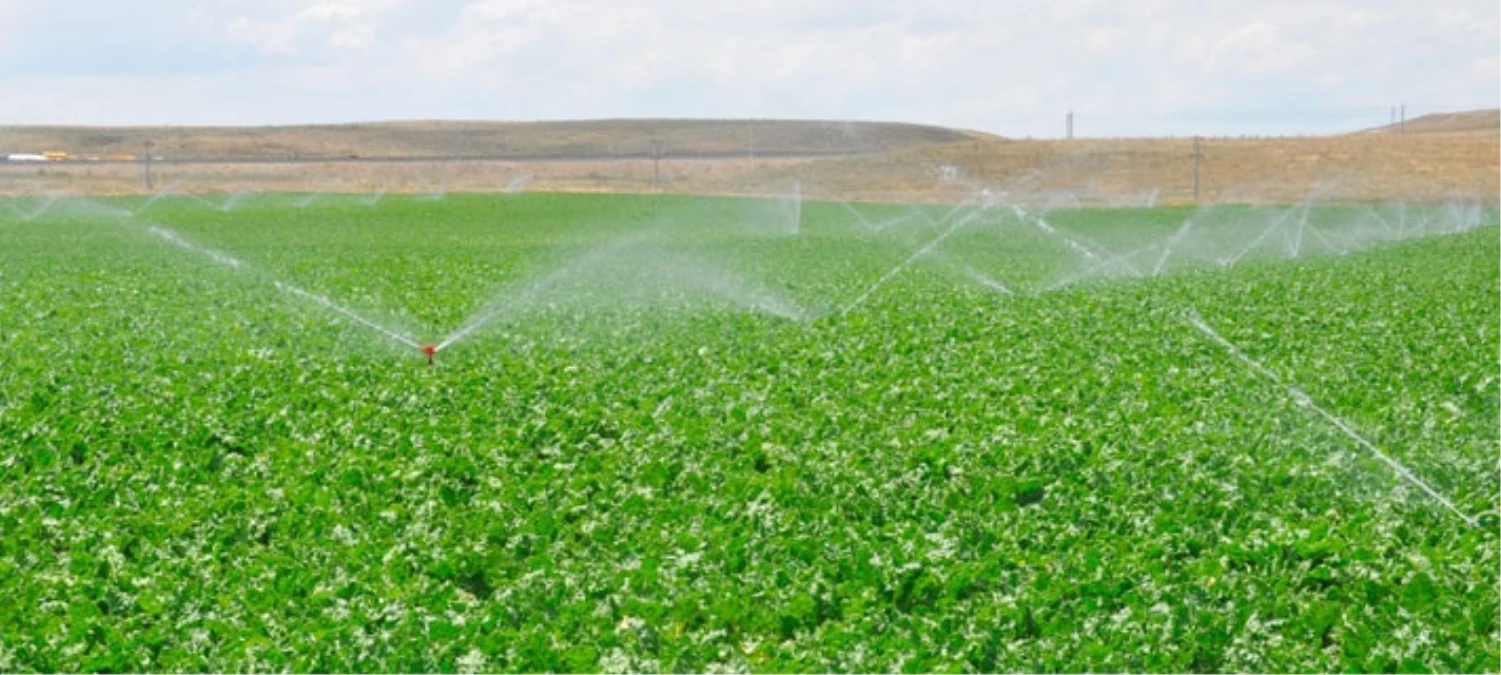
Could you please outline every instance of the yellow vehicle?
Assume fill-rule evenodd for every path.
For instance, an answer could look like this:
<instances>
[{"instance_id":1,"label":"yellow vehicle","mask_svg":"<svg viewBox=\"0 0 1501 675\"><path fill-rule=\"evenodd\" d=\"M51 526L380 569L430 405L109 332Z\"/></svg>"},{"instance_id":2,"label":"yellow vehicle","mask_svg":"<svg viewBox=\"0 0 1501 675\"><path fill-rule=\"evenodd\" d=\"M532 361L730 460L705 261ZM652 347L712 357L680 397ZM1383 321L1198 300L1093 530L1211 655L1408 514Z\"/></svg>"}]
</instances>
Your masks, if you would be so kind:
<instances>
[{"instance_id":1,"label":"yellow vehicle","mask_svg":"<svg viewBox=\"0 0 1501 675\"><path fill-rule=\"evenodd\" d=\"M49 161L64 161L68 159L68 153L61 151L46 151L41 154Z\"/></svg>"}]
</instances>

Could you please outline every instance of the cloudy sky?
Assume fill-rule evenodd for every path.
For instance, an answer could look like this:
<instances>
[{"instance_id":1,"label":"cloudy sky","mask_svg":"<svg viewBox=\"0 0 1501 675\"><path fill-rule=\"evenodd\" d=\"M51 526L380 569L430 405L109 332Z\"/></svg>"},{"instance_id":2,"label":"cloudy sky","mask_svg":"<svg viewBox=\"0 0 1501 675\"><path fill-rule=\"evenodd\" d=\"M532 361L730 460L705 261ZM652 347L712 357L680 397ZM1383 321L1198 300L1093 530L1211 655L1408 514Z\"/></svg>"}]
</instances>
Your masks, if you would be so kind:
<instances>
[{"instance_id":1,"label":"cloudy sky","mask_svg":"<svg viewBox=\"0 0 1501 675\"><path fill-rule=\"evenodd\" d=\"M568 119L606 117L689 117L875 119L941 124L1016 136L1060 136L1065 111L1074 110L1078 135L1318 133L1383 124L1393 105L1406 102L1408 113L1501 106L1501 17L1496 0L1208 0L550 0L0 0L0 124L271 124L389 119Z\"/></svg>"}]
</instances>

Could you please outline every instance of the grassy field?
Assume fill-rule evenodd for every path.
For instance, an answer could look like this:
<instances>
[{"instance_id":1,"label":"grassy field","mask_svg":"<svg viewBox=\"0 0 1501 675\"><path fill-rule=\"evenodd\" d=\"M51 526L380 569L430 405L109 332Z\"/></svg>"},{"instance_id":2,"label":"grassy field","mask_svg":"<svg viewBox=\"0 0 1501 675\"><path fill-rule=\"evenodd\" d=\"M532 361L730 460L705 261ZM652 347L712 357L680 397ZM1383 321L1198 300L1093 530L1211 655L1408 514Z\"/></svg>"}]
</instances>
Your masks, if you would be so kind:
<instances>
[{"instance_id":1,"label":"grassy field","mask_svg":"<svg viewBox=\"0 0 1501 675\"><path fill-rule=\"evenodd\" d=\"M1473 204L1094 209L1011 203L986 193L955 207L660 196L446 194L441 197L271 194L0 201L0 595L0 671L257 670L1257 671L1493 671L1501 665L1498 437L1501 268L1496 212ZM442 345L431 368L416 346Z\"/></svg>"}]
</instances>

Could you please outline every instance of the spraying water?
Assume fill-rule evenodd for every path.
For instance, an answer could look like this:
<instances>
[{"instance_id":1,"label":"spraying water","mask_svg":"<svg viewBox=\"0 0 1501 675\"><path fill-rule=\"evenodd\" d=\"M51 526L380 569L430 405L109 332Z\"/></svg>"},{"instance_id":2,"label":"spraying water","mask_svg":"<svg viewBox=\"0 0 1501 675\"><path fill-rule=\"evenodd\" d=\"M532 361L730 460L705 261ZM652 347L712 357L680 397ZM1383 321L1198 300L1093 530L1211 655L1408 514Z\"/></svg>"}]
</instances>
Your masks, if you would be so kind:
<instances>
[{"instance_id":1,"label":"spraying water","mask_svg":"<svg viewBox=\"0 0 1501 675\"><path fill-rule=\"evenodd\" d=\"M1284 380L1240 349L1203 320L1195 309L1190 309L1184 316L1185 321L1214 341L1253 372L1283 388L1299 406L1312 410L1392 469L1400 477L1415 485L1469 525L1479 527L1479 520L1460 511L1452 501L1440 493L1399 462L1378 448L1363 436L1354 430L1350 424L1317 404L1297 386Z\"/></svg>"},{"instance_id":2,"label":"spraying water","mask_svg":"<svg viewBox=\"0 0 1501 675\"><path fill-rule=\"evenodd\" d=\"M160 226L153 225L146 228L148 232L178 247L207 257L218 264L237 269L245 267L245 263L235 257L210 249L199 246L187 240L177 233Z\"/></svg>"},{"instance_id":3,"label":"spraying water","mask_svg":"<svg viewBox=\"0 0 1501 675\"><path fill-rule=\"evenodd\" d=\"M845 316L865 302L869 297L898 275L901 271L929 253L953 235L971 223L982 212L977 210L965 217L957 220L949 227L925 245L917 250L904 260L882 276L873 284L837 313L841 317Z\"/></svg>"},{"instance_id":4,"label":"spraying water","mask_svg":"<svg viewBox=\"0 0 1501 675\"><path fill-rule=\"evenodd\" d=\"M912 224L931 226L937 225L938 221L928 214L925 209L915 209L909 212L880 221L874 225L874 232L884 232Z\"/></svg>"},{"instance_id":5,"label":"spraying water","mask_svg":"<svg viewBox=\"0 0 1501 675\"><path fill-rule=\"evenodd\" d=\"M962 270L967 277L979 284L996 292L1009 296L1015 295L1015 291L1005 284L967 264L961 264Z\"/></svg>"},{"instance_id":6,"label":"spraying water","mask_svg":"<svg viewBox=\"0 0 1501 675\"><path fill-rule=\"evenodd\" d=\"M591 252L543 277L516 293L502 293L475 314L457 329L434 346L436 351L441 351L464 340L489 324L558 284L570 276L604 258L632 244L640 235L625 237L604 248Z\"/></svg>"},{"instance_id":7,"label":"spraying water","mask_svg":"<svg viewBox=\"0 0 1501 675\"><path fill-rule=\"evenodd\" d=\"M194 202L206 208L217 211L225 211L221 207L225 202L217 203L199 194L188 192L179 192L178 195Z\"/></svg>"},{"instance_id":8,"label":"spraying water","mask_svg":"<svg viewBox=\"0 0 1501 675\"><path fill-rule=\"evenodd\" d=\"M281 281L273 281L274 286L279 290L293 294L336 313L358 324L371 329L402 344L419 350L431 357L432 353L427 347L411 337L375 322L325 297Z\"/></svg>"},{"instance_id":9,"label":"spraying water","mask_svg":"<svg viewBox=\"0 0 1501 675\"><path fill-rule=\"evenodd\" d=\"M435 189L429 191L418 198L424 201L439 201L445 198L448 190L448 184L446 176Z\"/></svg>"},{"instance_id":10,"label":"spraying water","mask_svg":"<svg viewBox=\"0 0 1501 675\"><path fill-rule=\"evenodd\" d=\"M229 212L235 210L246 197L248 193L244 192L237 192L227 196L222 203L218 206L218 210L222 212Z\"/></svg>"},{"instance_id":11,"label":"spraying water","mask_svg":"<svg viewBox=\"0 0 1501 675\"><path fill-rule=\"evenodd\" d=\"M1180 227L1170 236L1164 245L1162 253L1152 272L1152 276L1160 275L1173 251L1173 246L1186 235L1192 228L1195 222L1195 218L1191 217L1184 221Z\"/></svg>"},{"instance_id":12,"label":"spraying water","mask_svg":"<svg viewBox=\"0 0 1501 675\"><path fill-rule=\"evenodd\" d=\"M328 189L303 194L301 197L293 202L294 207L300 209L308 208L321 201L328 195Z\"/></svg>"},{"instance_id":13,"label":"spraying water","mask_svg":"<svg viewBox=\"0 0 1501 675\"><path fill-rule=\"evenodd\" d=\"M132 215L139 216L143 214L158 202L169 194L166 187L154 193L144 202L135 209Z\"/></svg>"},{"instance_id":14,"label":"spraying water","mask_svg":"<svg viewBox=\"0 0 1501 675\"><path fill-rule=\"evenodd\" d=\"M1061 245L1087 265L1040 290L1026 291L938 250L950 239L996 208L1000 193L985 187L953 205L938 219L921 207L876 221L846 201L834 199L866 233L877 233L909 222L945 228L927 242L907 240L915 249L836 313L847 316L907 268L924 259L945 263L971 281L1003 295L1047 292L1099 276L1160 276L1185 249L1191 258L1229 266L1257 256L1297 257L1311 248L1341 255L1374 243L1468 231L1484 223L1488 214L1476 199L1451 198L1434 207L1410 210L1402 201L1340 217L1341 211L1328 211L1313 219L1314 193L1292 208L1244 211L1235 207L1196 210L1166 237L1118 254L1051 221L1046 212L1033 213L1017 202L1003 203L1017 224ZM407 347L417 348L429 357L467 338L505 315L570 282L593 283L576 295L622 300L619 288L635 286L658 293L656 303L687 291L718 298L779 317L800 321L810 318L796 303L706 261L657 249L639 249L644 232L620 240L584 256L519 290L491 302L437 344L422 344L412 336L382 324L318 294L278 280L270 280L275 287ZM26 221L56 210L94 215L131 216L131 211L83 200L66 200L54 193L24 209L13 200L2 201L5 209ZM146 233L230 269L249 269L239 258L199 245L161 225L147 225ZM241 191L216 202L197 195L183 195L170 186L151 196L134 211L141 214L167 196L180 195L220 211L234 211L248 195ZM792 179L777 211L793 235L801 231L803 183ZM641 258L622 267L618 258L630 247ZM383 191L362 198L362 202L373 206L383 197ZM1045 195L1048 204L1069 201L1054 192ZM323 195L305 194L298 203L307 206ZM530 176L514 175L511 186L522 185ZM606 271L618 277L609 279L598 276ZM1206 259L1205 251L1219 250Z\"/></svg>"},{"instance_id":15,"label":"spraying water","mask_svg":"<svg viewBox=\"0 0 1501 675\"><path fill-rule=\"evenodd\" d=\"M1316 202L1329 188L1323 183L1297 204L1289 207L1204 206L1194 211L1162 238L1148 238L1121 253L1061 226L1047 211L1037 212L1023 205L1029 200L1008 190L983 190L948 209L938 220L949 223L979 202L981 209L1004 208L1017 223L1052 242L1076 260L1053 281L1025 292L1046 293L1092 279L1157 277L1182 266L1206 265L1226 268L1254 259L1294 258L1317 253L1344 255L1378 244L1419 237L1468 231L1485 223L1486 213L1476 199L1450 199L1435 206L1412 211L1403 203L1360 209L1331 208L1315 213ZM997 280L960 261L950 261L956 271L973 281L994 289ZM867 231L880 232L890 223L910 220L926 212L919 210L894 220L868 225ZM1045 203L1062 203L1067 200L1057 191L1042 194ZM930 252L921 258L936 262L947 258ZM985 251L982 244L971 244L966 250ZM1024 239L1004 238L1009 248ZM1020 231L1008 230L1009 237L1021 237ZM1017 290L1016 283L1003 283L1009 290ZM1018 254L1033 255L1017 248ZM996 195L1007 195L1005 202Z\"/></svg>"},{"instance_id":16,"label":"spraying water","mask_svg":"<svg viewBox=\"0 0 1501 675\"><path fill-rule=\"evenodd\" d=\"M45 214L57 203L62 195L53 194L45 197L39 205L28 211L22 211L18 208L14 209L20 214L23 221L32 221Z\"/></svg>"},{"instance_id":17,"label":"spraying water","mask_svg":"<svg viewBox=\"0 0 1501 675\"><path fill-rule=\"evenodd\" d=\"M654 229L629 234L578 258L518 290L503 292L435 346L434 352L440 352L471 337L490 324L527 307L550 293L572 301L616 308L636 301L658 306L686 293L707 296L788 320L805 321L810 315L795 303L767 288L731 274L723 267L701 257L649 244Z\"/></svg>"},{"instance_id":18,"label":"spraying water","mask_svg":"<svg viewBox=\"0 0 1501 675\"><path fill-rule=\"evenodd\" d=\"M801 226L801 209L802 203L801 184L799 180L794 179L791 183L790 195L783 199L789 219L789 228L791 236L798 236Z\"/></svg>"},{"instance_id":19,"label":"spraying water","mask_svg":"<svg viewBox=\"0 0 1501 675\"><path fill-rule=\"evenodd\" d=\"M1285 224L1290 218L1292 211L1284 211L1268 225L1263 229L1261 233L1247 243L1245 247L1235 254L1222 262L1222 266L1229 266L1237 263L1274 233L1282 231ZM1306 203L1300 215L1299 222L1306 224L1307 212L1307 207Z\"/></svg>"},{"instance_id":20,"label":"spraying water","mask_svg":"<svg viewBox=\"0 0 1501 675\"><path fill-rule=\"evenodd\" d=\"M369 207L376 207L386 194L386 189L382 188L372 193L365 193L360 197L359 202L362 206Z\"/></svg>"},{"instance_id":21,"label":"spraying water","mask_svg":"<svg viewBox=\"0 0 1501 675\"><path fill-rule=\"evenodd\" d=\"M1165 247L1160 243L1150 243L1136 249L1101 259L1097 258L1095 264L1077 273L1068 276L1041 289L1041 294L1064 288L1098 276L1110 276L1105 273L1113 269L1123 269L1125 274L1141 278L1144 274L1129 261L1136 257Z\"/></svg>"},{"instance_id":22,"label":"spraying water","mask_svg":"<svg viewBox=\"0 0 1501 675\"><path fill-rule=\"evenodd\" d=\"M143 203L137 207L132 215L138 216L142 215L160 201L170 197L189 200L209 209L221 212L227 212L233 210L243 198L243 193L237 193L229 195L222 201L217 203L197 194L182 191L177 184L173 183L165 186L155 192Z\"/></svg>"},{"instance_id":23,"label":"spraying water","mask_svg":"<svg viewBox=\"0 0 1501 675\"><path fill-rule=\"evenodd\" d=\"M864 214L847 201L839 198L835 195L814 185L814 188L821 198L838 205L853 218L865 232L874 232L880 229ZM802 186L799 182L799 198L801 200ZM800 217L800 205L799 207L799 219Z\"/></svg>"},{"instance_id":24,"label":"spraying water","mask_svg":"<svg viewBox=\"0 0 1501 675\"><path fill-rule=\"evenodd\" d=\"M532 174L514 174L510 179L505 189L505 194L518 194L524 192L533 180Z\"/></svg>"},{"instance_id":25,"label":"spraying water","mask_svg":"<svg viewBox=\"0 0 1501 675\"><path fill-rule=\"evenodd\" d=\"M271 283L278 290L306 300L399 343L422 351L428 355L431 363L432 351L412 337L370 319L328 298L283 281L272 279ZM149 233L180 248L205 257L217 264L237 270L249 269L248 265L234 256L195 244L176 232L157 225L153 225L146 228Z\"/></svg>"},{"instance_id":26,"label":"spraying water","mask_svg":"<svg viewBox=\"0 0 1501 675\"><path fill-rule=\"evenodd\" d=\"M1101 254L1095 252L1094 248L1084 244L1077 238L1061 232L1055 228L1041 215L1031 221L1044 233L1062 242L1071 250L1091 261L1097 261L1101 260Z\"/></svg>"}]
</instances>

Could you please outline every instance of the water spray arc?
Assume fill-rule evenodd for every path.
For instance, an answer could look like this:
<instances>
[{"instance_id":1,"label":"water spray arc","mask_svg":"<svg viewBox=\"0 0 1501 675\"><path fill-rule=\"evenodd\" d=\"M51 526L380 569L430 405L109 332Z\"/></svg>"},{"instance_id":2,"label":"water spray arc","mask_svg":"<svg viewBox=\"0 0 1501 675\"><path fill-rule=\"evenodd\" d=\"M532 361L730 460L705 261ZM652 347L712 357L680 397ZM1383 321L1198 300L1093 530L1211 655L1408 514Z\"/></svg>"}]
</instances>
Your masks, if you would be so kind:
<instances>
[{"instance_id":1,"label":"water spray arc","mask_svg":"<svg viewBox=\"0 0 1501 675\"><path fill-rule=\"evenodd\" d=\"M801 222L801 204L806 195L812 193L816 199L825 201L839 206L852 217L864 232L878 232L881 228L847 201L840 198L832 192L822 188L815 184L806 185L800 180L794 182L798 206L797 215L799 223Z\"/></svg>"},{"instance_id":2,"label":"water spray arc","mask_svg":"<svg viewBox=\"0 0 1501 675\"><path fill-rule=\"evenodd\" d=\"M924 260L1005 296L1035 296L1092 279L1161 276L1181 257L1194 266L1229 266L1257 258L1291 258L1314 253L1346 254L1383 242L1464 232L1488 222L1489 214L1478 201L1459 197L1428 207L1409 209L1405 203L1351 210L1314 210L1316 193L1309 194L1301 203L1281 208L1200 207L1165 237L1155 234L1133 249L1106 236L1109 247L1075 232L1067 213L1060 214L1006 188L979 188L968 197L939 209L914 205L904 212L890 212L891 204L858 208L829 193L829 205L839 205L849 216L845 221L860 240L885 239L887 229L922 228L926 241L916 231L895 233L907 255L847 303L830 313L844 317L865 303L906 269ZM423 354L431 365L438 353L471 336L508 313L562 284L593 283L586 291L596 293L602 280L590 269L605 256L640 242L640 237L669 230L640 231L586 255L483 307L442 340L426 343L313 292L271 278L235 257L197 244L169 228L132 220L170 196L220 212L234 210L254 192L207 197L181 192L169 185L130 209L55 194L27 202L0 201L0 209L24 221L51 215L117 216L124 224L229 268L251 271L276 288ZM1032 270L1017 268L1016 276L950 254L946 242L976 223L1008 228L1001 235L1010 247L1012 235L1053 242L1046 254L1067 267L1046 274L1062 274L1032 281ZM803 321L811 318L801 308L765 288L751 288L745 280L725 276L725 269L679 257L677 268L666 276L629 278L659 285L660 290L710 295L778 316ZM777 199L752 217L782 222L776 229L794 236L801 234L803 195L826 193L816 185L790 179ZM1035 192L1049 204L1080 203L1075 195ZM384 189L355 202L376 206L385 194ZM295 205L304 205L331 195L311 194Z\"/></svg>"},{"instance_id":3,"label":"water spray arc","mask_svg":"<svg viewBox=\"0 0 1501 675\"><path fill-rule=\"evenodd\" d=\"M448 179L446 175L438 184L437 186L420 194L417 199L423 201L441 201L446 197L448 190ZM431 183L427 183L428 187L432 187Z\"/></svg>"},{"instance_id":4,"label":"water spray arc","mask_svg":"<svg viewBox=\"0 0 1501 675\"><path fill-rule=\"evenodd\" d=\"M62 195L56 194L49 194L38 204L30 209L23 209L9 200L5 202L8 208L23 222L30 222L46 214L62 197Z\"/></svg>"},{"instance_id":5,"label":"water spray arc","mask_svg":"<svg viewBox=\"0 0 1501 675\"><path fill-rule=\"evenodd\" d=\"M1049 236L1060 240L1070 249L1091 261L1098 261L1100 256L1089 247L1085 246L1077 240L1061 233L1049 224L1045 218L1039 216L1031 221L1037 228Z\"/></svg>"},{"instance_id":6,"label":"water spray arc","mask_svg":"<svg viewBox=\"0 0 1501 675\"><path fill-rule=\"evenodd\" d=\"M965 262L942 255L933 242L906 241L913 254L875 280L872 286L835 314L845 315L907 267L922 259L947 267L963 278L1005 295L1041 295L1093 279L1158 277L1177 268L1179 258L1189 267L1229 267L1255 259L1288 259L1314 253L1344 255L1376 245L1420 236L1458 233L1478 227L1486 216L1475 200L1457 198L1421 212L1426 219L1408 212L1405 204L1388 207L1389 214L1372 207L1314 213L1316 205L1330 184L1322 184L1298 203L1284 207L1201 206L1163 237L1142 239L1134 246L1109 247L1058 223L1047 207L1032 207L1033 201L1008 189L982 188L938 213L919 208L895 217L874 218L831 195L828 204L839 206L852 217L846 223L863 237L881 237L885 229L904 223L926 223L937 226L963 221L982 212L1006 211L1008 220L1056 244L1064 266L1050 282L1004 281ZM1078 202L1067 194L1048 193L1047 204ZM939 234L939 244L958 231ZM1017 274L1030 274L1018 267Z\"/></svg>"},{"instance_id":7,"label":"water spray arc","mask_svg":"<svg viewBox=\"0 0 1501 675\"><path fill-rule=\"evenodd\" d=\"M649 291L647 304L670 301L673 293L715 298L737 306L794 321L807 321L811 316L794 302L771 290L734 275L705 259L667 248L652 246L652 236L660 230L642 230L625 235L566 263L527 285L502 291L470 316L461 326L432 346L434 355L467 339L506 316L523 310L550 292L558 297L597 298L583 302L598 302L598 297L611 298L614 303L631 301L632 297L619 295L617 286ZM635 259L650 260L650 265L621 264ZM583 291L573 296L567 295L568 290ZM568 284L579 285L570 290Z\"/></svg>"},{"instance_id":8,"label":"water spray arc","mask_svg":"<svg viewBox=\"0 0 1501 675\"><path fill-rule=\"evenodd\" d=\"M248 193L242 192L236 192L226 197L224 201L217 207L220 212L229 212L235 210L246 197Z\"/></svg>"},{"instance_id":9,"label":"water spray arc","mask_svg":"<svg viewBox=\"0 0 1501 675\"><path fill-rule=\"evenodd\" d=\"M1000 281L976 269L969 265L961 263L962 269L965 275L973 281L993 291L1008 296L1013 296L1017 294L1012 288Z\"/></svg>"},{"instance_id":10,"label":"water spray arc","mask_svg":"<svg viewBox=\"0 0 1501 675\"><path fill-rule=\"evenodd\" d=\"M362 206L369 207L373 207L377 206L387 193L386 188L382 187L374 192L368 193L361 196L359 201Z\"/></svg>"},{"instance_id":11,"label":"water spray arc","mask_svg":"<svg viewBox=\"0 0 1501 675\"><path fill-rule=\"evenodd\" d=\"M1122 267L1128 270L1129 275L1139 278L1145 276L1130 260L1139 255L1165 246L1158 243L1150 243L1135 249L1119 254L1110 254L1104 259L1094 258L1095 264L1079 272L1066 277L1039 290L1038 293L1047 293L1068 287L1103 273L1113 268Z\"/></svg>"},{"instance_id":12,"label":"water spray arc","mask_svg":"<svg viewBox=\"0 0 1501 675\"><path fill-rule=\"evenodd\" d=\"M1320 406L1307 394L1294 384L1288 382L1245 353L1203 320L1195 309L1190 308L1182 317L1184 321L1208 337L1253 372L1282 388L1299 406L1313 411L1389 467L1401 478L1413 484L1469 525L1479 526L1478 519L1464 513L1448 498L1440 493L1402 464L1381 450L1351 427L1349 423Z\"/></svg>"},{"instance_id":13,"label":"water spray arc","mask_svg":"<svg viewBox=\"0 0 1501 675\"><path fill-rule=\"evenodd\" d=\"M159 190L153 194L143 202L135 208L132 215L139 216L143 214L152 207L160 200L167 196L166 190Z\"/></svg>"},{"instance_id":14,"label":"water spray arc","mask_svg":"<svg viewBox=\"0 0 1501 675\"><path fill-rule=\"evenodd\" d=\"M873 294L898 275L903 270L932 251L946 240L971 223L983 210L976 210L962 218L957 220L948 228L886 273L857 297L846 305L838 312L838 316L843 317L847 315L862 304Z\"/></svg>"},{"instance_id":15,"label":"water spray arc","mask_svg":"<svg viewBox=\"0 0 1501 675\"><path fill-rule=\"evenodd\" d=\"M467 338L488 325L549 288L559 283L577 270L589 265L611 253L628 245L635 237L626 237L613 245L586 255L575 261L552 272L511 297L492 302L489 306L479 310L461 326L432 347L434 355Z\"/></svg>"},{"instance_id":16,"label":"water spray arc","mask_svg":"<svg viewBox=\"0 0 1501 675\"><path fill-rule=\"evenodd\" d=\"M298 297L334 313L356 324L371 330L402 345L416 349L427 355L430 365L436 350L419 342L415 338L372 320L324 296L283 281L271 279L270 284L279 291ZM145 231L179 248L205 257L217 264L237 270L252 269L245 262L235 257L194 243L174 231L158 225L146 226Z\"/></svg>"},{"instance_id":17,"label":"water spray arc","mask_svg":"<svg viewBox=\"0 0 1501 675\"><path fill-rule=\"evenodd\" d=\"M1168 238L1164 244L1162 253L1155 266L1152 272L1152 276L1157 276L1161 274L1173 251L1173 247L1189 233L1195 224L1195 219L1191 216L1185 220L1179 228Z\"/></svg>"},{"instance_id":18,"label":"water spray arc","mask_svg":"<svg viewBox=\"0 0 1501 675\"><path fill-rule=\"evenodd\" d=\"M507 184L505 190L505 194L519 194L526 191L526 190L533 180L533 175L524 173L518 173L512 175Z\"/></svg>"},{"instance_id":19,"label":"water spray arc","mask_svg":"<svg viewBox=\"0 0 1501 675\"><path fill-rule=\"evenodd\" d=\"M178 247L207 257L218 264L237 269L245 267L245 263L235 257L210 249L199 246L189 241L177 233L160 226L153 225L147 227L145 231Z\"/></svg>"},{"instance_id":20,"label":"water spray arc","mask_svg":"<svg viewBox=\"0 0 1501 675\"><path fill-rule=\"evenodd\" d=\"M791 183L791 193L786 199L788 213L790 221L790 234L795 237L800 233L802 220L802 188L801 181L794 179Z\"/></svg>"},{"instance_id":21,"label":"water spray arc","mask_svg":"<svg viewBox=\"0 0 1501 675\"><path fill-rule=\"evenodd\" d=\"M295 295L343 316L357 324L364 326L399 343L425 352L424 346L413 338L377 323L321 295L316 294L284 282L274 281L274 286L279 290Z\"/></svg>"}]
</instances>

